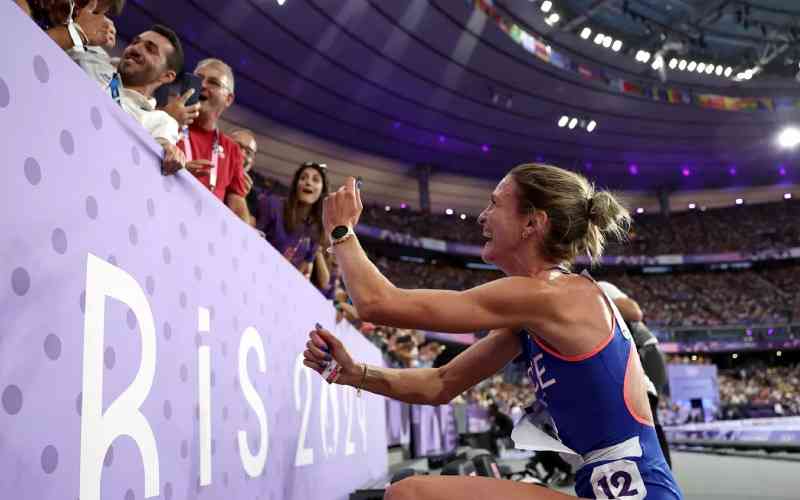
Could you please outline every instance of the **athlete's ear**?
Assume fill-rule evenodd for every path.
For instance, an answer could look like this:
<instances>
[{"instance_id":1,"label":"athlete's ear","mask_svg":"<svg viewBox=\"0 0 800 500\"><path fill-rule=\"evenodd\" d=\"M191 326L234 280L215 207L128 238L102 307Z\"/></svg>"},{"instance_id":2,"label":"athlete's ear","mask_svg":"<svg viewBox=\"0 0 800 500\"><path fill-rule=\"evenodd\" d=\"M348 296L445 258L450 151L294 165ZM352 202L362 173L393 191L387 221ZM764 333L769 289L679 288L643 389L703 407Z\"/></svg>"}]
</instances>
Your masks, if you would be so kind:
<instances>
[{"instance_id":1,"label":"athlete's ear","mask_svg":"<svg viewBox=\"0 0 800 500\"><path fill-rule=\"evenodd\" d=\"M525 228L523 231L523 236L528 237L533 234L538 234L542 235L546 232L549 221L549 218L547 214L544 210L540 210L534 209L529 216L529 218Z\"/></svg>"}]
</instances>

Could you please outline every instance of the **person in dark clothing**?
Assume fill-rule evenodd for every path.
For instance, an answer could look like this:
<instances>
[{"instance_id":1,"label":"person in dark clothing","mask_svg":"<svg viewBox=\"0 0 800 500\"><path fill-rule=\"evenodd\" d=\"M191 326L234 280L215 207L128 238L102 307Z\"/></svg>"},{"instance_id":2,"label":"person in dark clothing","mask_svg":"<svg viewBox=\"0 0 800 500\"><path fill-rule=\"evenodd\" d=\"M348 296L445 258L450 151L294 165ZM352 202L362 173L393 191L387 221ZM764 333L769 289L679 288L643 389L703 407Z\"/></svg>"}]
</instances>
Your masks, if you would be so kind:
<instances>
[{"instance_id":1,"label":"person in dark clothing","mask_svg":"<svg viewBox=\"0 0 800 500\"><path fill-rule=\"evenodd\" d=\"M492 403L489 408L489 417L491 424L490 435L491 433L491 445L493 454L497 456L498 452L497 440L510 438L514 427L514 423L510 417L500 411L498 406L496 403Z\"/></svg>"},{"instance_id":2,"label":"person in dark clothing","mask_svg":"<svg viewBox=\"0 0 800 500\"><path fill-rule=\"evenodd\" d=\"M494 403L492 403L489 408L489 414L492 425L492 432L498 438L505 438L510 437L514 427L514 424L511 418L500 411L498 405Z\"/></svg>"}]
</instances>

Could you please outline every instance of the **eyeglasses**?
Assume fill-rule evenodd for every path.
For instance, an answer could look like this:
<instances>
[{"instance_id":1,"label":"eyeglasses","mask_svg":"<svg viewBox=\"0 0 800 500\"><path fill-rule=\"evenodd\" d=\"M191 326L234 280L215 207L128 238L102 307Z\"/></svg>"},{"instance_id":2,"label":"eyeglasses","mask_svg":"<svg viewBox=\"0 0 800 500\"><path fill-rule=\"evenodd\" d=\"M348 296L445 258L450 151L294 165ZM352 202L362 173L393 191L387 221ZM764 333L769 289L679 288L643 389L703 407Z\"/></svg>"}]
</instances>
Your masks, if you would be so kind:
<instances>
[{"instance_id":1,"label":"eyeglasses","mask_svg":"<svg viewBox=\"0 0 800 500\"><path fill-rule=\"evenodd\" d=\"M230 88L223 82L219 79L215 77L206 77L201 74L196 74L196 76L200 77L207 85L216 89L223 89L229 91L227 92L232 92Z\"/></svg>"}]
</instances>

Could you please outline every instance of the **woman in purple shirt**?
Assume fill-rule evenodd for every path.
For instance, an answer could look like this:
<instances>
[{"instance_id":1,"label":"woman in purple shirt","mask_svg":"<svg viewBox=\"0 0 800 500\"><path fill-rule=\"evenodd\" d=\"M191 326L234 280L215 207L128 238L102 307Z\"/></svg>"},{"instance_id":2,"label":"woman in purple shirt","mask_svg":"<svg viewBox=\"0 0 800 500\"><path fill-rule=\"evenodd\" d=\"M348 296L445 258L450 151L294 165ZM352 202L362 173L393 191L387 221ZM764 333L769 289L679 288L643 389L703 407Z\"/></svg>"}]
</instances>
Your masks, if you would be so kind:
<instances>
[{"instance_id":1,"label":"woman in purple shirt","mask_svg":"<svg viewBox=\"0 0 800 500\"><path fill-rule=\"evenodd\" d=\"M328 285L330 276L323 252L325 239L323 234L322 215L322 201L328 193L327 169L325 165L307 161L297 169L293 178L288 198L284 199L273 195L264 197L259 200L259 217L256 227L264 233L267 240L288 260L308 278L315 269L315 287L324 288Z\"/></svg>"}]
</instances>

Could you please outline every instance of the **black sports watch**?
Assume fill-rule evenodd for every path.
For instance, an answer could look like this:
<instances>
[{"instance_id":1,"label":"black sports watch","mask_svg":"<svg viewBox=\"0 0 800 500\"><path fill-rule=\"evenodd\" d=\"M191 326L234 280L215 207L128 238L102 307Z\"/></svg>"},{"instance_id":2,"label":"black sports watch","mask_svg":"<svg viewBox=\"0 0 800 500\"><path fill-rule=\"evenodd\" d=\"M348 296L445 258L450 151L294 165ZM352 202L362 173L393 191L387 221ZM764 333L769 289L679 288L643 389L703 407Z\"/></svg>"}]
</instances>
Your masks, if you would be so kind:
<instances>
[{"instance_id":1,"label":"black sports watch","mask_svg":"<svg viewBox=\"0 0 800 500\"><path fill-rule=\"evenodd\" d=\"M331 232L331 240L333 241L338 240L346 236L350 231L349 227L344 225L339 225L334 228Z\"/></svg>"}]
</instances>

